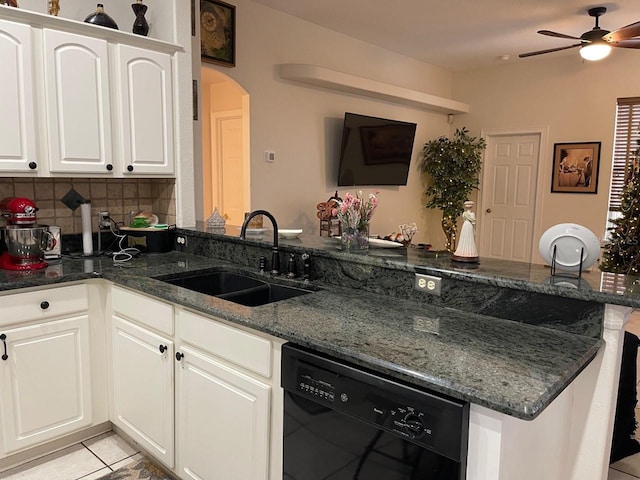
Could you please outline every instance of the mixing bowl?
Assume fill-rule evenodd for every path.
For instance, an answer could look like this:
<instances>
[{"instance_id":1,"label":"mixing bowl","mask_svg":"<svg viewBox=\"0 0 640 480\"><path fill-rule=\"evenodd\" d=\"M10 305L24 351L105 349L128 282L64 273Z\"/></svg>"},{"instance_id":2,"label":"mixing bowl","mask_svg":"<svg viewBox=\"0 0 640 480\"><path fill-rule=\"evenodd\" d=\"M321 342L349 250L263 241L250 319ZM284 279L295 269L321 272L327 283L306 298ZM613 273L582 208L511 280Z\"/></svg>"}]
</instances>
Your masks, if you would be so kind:
<instances>
[{"instance_id":1,"label":"mixing bowl","mask_svg":"<svg viewBox=\"0 0 640 480\"><path fill-rule=\"evenodd\" d=\"M5 230L5 240L10 258L13 263L22 264L35 263L40 261L45 251L52 249L55 245L55 240L52 234L44 227L31 227L27 228L19 226L8 225Z\"/></svg>"}]
</instances>

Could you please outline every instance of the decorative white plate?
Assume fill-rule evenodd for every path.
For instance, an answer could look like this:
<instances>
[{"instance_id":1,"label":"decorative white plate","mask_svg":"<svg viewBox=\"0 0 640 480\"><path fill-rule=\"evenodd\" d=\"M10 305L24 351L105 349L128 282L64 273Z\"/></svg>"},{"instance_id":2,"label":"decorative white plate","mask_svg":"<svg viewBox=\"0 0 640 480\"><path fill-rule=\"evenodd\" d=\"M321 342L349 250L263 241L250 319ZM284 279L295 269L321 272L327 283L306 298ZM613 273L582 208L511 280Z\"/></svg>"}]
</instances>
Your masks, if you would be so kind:
<instances>
[{"instance_id":1,"label":"decorative white plate","mask_svg":"<svg viewBox=\"0 0 640 480\"><path fill-rule=\"evenodd\" d=\"M552 264L554 248L556 249L556 269L567 271L578 271L580 268L580 255L581 249L583 249L582 260L582 269L585 270L592 266L598 258L600 253L600 244L598 239L595 234L585 227L577 224L569 223L565 223L556 225L548 229L541 237L539 243L539 251L544 260L550 265Z\"/></svg>"},{"instance_id":2,"label":"decorative white plate","mask_svg":"<svg viewBox=\"0 0 640 480\"><path fill-rule=\"evenodd\" d=\"M261 235L265 233L268 229L266 228L247 228L246 231L246 235ZM241 230L241 227L238 227L239 230Z\"/></svg>"},{"instance_id":3,"label":"decorative white plate","mask_svg":"<svg viewBox=\"0 0 640 480\"><path fill-rule=\"evenodd\" d=\"M371 237L369 239L369 243L370 247L375 248L397 248L402 247L404 246L400 243Z\"/></svg>"},{"instance_id":4,"label":"decorative white plate","mask_svg":"<svg viewBox=\"0 0 640 480\"><path fill-rule=\"evenodd\" d=\"M279 229L278 232L280 237L287 239L291 239L298 238L301 233L302 235L303 229Z\"/></svg>"}]
</instances>

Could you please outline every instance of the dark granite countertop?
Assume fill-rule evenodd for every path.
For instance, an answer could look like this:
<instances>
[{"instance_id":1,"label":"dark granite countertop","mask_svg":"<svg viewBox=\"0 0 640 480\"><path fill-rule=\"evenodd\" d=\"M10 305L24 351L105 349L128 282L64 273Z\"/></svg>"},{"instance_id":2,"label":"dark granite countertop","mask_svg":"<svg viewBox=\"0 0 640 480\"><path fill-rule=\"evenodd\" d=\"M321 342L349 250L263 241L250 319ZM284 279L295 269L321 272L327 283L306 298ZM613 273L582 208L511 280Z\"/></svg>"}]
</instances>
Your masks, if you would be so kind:
<instances>
[{"instance_id":1,"label":"dark granite countertop","mask_svg":"<svg viewBox=\"0 0 640 480\"><path fill-rule=\"evenodd\" d=\"M121 267L114 266L109 258L66 258L42 271L29 274L0 271L0 291L95 278L104 278L113 282L183 306L270 334L414 384L523 419L532 420L571 382L594 357L603 343L600 339L432 305L352 289L320 285L321 291L266 305L251 308L183 289L154 278L160 276L219 267L238 268L221 260L177 252L147 254Z\"/></svg>"},{"instance_id":2,"label":"dark granite countertop","mask_svg":"<svg viewBox=\"0 0 640 480\"><path fill-rule=\"evenodd\" d=\"M411 272L415 271L448 278L466 280L482 284L528 291L557 296L640 308L640 279L619 274L602 272L595 266L589 271L585 271L579 279L575 273L561 274L552 277L550 267L543 265L481 258L478 265L468 265L452 262L448 254L441 252L435 252L416 247L391 249L371 248L366 255L352 254L341 252L339 239L303 234L297 239L279 239L280 244L295 250L302 251L311 250L316 255L366 264L382 266ZM211 229L203 222L199 222L195 228L183 230L192 234L219 237L232 242L240 242L238 226L229 226L222 229ZM271 246L273 231L268 229L264 234L247 237L251 242Z\"/></svg>"}]
</instances>

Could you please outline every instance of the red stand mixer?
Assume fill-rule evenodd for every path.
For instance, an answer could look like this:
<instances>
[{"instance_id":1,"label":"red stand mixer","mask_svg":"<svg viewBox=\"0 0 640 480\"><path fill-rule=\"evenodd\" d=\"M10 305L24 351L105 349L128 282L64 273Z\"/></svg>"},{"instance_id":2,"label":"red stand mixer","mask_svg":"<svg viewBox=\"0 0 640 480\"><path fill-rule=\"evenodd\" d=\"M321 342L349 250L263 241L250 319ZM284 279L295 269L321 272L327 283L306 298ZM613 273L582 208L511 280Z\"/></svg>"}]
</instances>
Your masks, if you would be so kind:
<instances>
[{"instance_id":1,"label":"red stand mixer","mask_svg":"<svg viewBox=\"0 0 640 480\"><path fill-rule=\"evenodd\" d=\"M44 227L36 225L36 213L38 209L32 200L20 197L7 197L0 202L0 215L6 220L6 226L2 230L5 250L0 255L0 268L9 270L28 271L44 268L48 265L43 259L44 252L53 248L55 241L52 234Z\"/></svg>"}]
</instances>

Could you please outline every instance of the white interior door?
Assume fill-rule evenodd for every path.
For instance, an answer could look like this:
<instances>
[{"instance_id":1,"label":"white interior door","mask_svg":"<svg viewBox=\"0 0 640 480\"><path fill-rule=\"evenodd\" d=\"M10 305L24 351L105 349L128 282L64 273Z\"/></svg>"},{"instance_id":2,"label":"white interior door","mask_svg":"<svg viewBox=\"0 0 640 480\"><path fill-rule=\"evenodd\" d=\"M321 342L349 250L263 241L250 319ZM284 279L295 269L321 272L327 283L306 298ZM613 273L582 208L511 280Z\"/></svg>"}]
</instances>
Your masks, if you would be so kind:
<instances>
[{"instance_id":1,"label":"white interior door","mask_svg":"<svg viewBox=\"0 0 640 480\"><path fill-rule=\"evenodd\" d=\"M533 238L540 142L540 134L524 134L522 135L504 135L488 136L482 187L482 210L478 218L483 224L479 241L481 257L517 261L530 262L532 257Z\"/></svg>"},{"instance_id":2,"label":"white interior door","mask_svg":"<svg viewBox=\"0 0 640 480\"><path fill-rule=\"evenodd\" d=\"M248 211L244 201L245 195L245 174L243 144L243 126L242 111L216 112L212 114L212 126L215 132L212 136L213 146L212 151L215 158L212 174L214 178L212 180L214 200L214 206L217 205L220 213L228 215L227 223L234 225L241 225L244 219L244 212Z\"/></svg>"}]
</instances>

